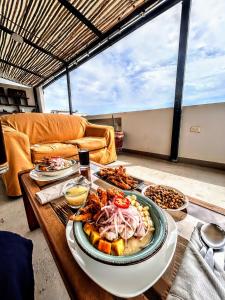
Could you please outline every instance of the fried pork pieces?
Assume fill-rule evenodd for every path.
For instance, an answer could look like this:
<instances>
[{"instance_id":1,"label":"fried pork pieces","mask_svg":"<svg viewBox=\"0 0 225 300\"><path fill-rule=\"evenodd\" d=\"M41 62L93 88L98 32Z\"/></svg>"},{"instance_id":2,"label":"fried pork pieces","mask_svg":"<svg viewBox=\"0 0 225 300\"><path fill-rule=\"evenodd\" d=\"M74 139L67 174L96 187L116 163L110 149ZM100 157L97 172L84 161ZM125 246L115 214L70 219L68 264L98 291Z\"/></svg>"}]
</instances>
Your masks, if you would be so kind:
<instances>
[{"instance_id":1,"label":"fried pork pieces","mask_svg":"<svg viewBox=\"0 0 225 300\"><path fill-rule=\"evenodd\" d=\"M98 187L97 194L92 192L91 191L88 197L87 203L85 207L79 209L80 214L78 215L72 215L69 220L76 221L82 221L84 222L88 220L92 219L96 221L98 218L101 212L101 208L106 205L108 201L112 201L115 196L115 195L120 194L122 195L123 193L115 189L108 189L107 191L103 189L99 188Z\"/></svg>"},{"instance_id":2,"label":"fried pork pieces","mask_svg":"<svg viewBox=\"0 0 225 300\"><path fill-rule=\"evenodd\" d=\"M130 190L135 188L137 186L138 182L132 177L128 175L127 176L126 169L122 166L120 166L116 168L103 168L99 171L99 175L104 179L107 181L111 182L115 185L122 189L126 190Z\"/></svg>"}]
</instances>

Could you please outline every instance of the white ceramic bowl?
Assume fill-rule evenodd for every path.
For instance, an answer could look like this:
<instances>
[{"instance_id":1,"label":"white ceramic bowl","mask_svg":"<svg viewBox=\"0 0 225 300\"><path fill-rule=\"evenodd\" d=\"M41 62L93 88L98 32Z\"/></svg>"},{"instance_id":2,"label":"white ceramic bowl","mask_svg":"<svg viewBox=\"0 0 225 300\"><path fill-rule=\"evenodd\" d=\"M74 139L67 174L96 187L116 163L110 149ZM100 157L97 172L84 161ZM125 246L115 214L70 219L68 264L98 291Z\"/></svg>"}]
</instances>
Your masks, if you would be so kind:
<instances>
[{"instance_id":1,"label":"white ceramic bowl","mask_svg":"<svg viewBox=\"0 0 225 300\"><path fill-rule=\"evenodd\" d=\"M183 202L184 204L178 208L176 209L170 209L172 208L163 209L169 212L174 212L183 210L188 206L189 202L187 197L180 191L175 188L168 186L164 185L160 185L152 184L147 186L142 190L142 194L146 197L152 200L153 201L150 197L145 195L146 190L151 186L157 187L158 186L163 187L168 189L173 190L178 193L183 197ZM158 204L156 203L155 203L156 205Z\"/></svg>"}]
</instances>

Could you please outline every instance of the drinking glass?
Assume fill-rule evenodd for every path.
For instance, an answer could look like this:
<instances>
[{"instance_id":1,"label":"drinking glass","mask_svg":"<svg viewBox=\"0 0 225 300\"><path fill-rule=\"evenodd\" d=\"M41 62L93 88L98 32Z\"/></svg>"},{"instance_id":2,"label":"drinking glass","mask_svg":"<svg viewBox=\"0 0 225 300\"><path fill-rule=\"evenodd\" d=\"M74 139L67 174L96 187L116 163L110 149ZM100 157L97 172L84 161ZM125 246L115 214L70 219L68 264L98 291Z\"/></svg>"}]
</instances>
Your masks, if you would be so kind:
<instances>
[{"instance_id":1,"label":"drinking glass","mask_svg":"<svg viewBox=\"0 0 225 300\"><path fill-rule=\"evenodd\" d=\"M63 193L68 205L72 208L75 209L85 206L89 192L90 188L90 183L82 182L84 183L70 182L66 184L63 189Z\"/></svg>"}]
</instances>

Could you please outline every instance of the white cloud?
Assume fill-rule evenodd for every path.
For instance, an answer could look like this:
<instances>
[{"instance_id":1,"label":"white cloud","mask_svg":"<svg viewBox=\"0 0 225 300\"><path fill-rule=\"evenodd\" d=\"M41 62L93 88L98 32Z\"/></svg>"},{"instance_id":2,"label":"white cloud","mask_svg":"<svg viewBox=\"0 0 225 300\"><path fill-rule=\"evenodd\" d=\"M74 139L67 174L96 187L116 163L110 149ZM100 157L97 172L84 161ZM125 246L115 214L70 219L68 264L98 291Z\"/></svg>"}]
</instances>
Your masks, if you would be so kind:
<instances>
[{"instance_id":1,"label":"white cloud","mask_svg":"<svg viewBox=\"0 0 225 300\"><path fill-rule=\"evenodd\" d=\"M224 13L225 9L225 1L221 0L216 1L212 0L197 0L193 2L191 17L189 42L184 93L184 105L188 105L204 103L221 102L225 102L225 37L224 33L225 23L225 17Z\"/></svg>"},{"instance_id":2,"label":"white cloud","mask_svg":"<svg viewBox=\"0 0 225 300\"><path fill-rule=\"evenodd\" d=\"M164 15L147 24L107 50L71 73L74 107L91 114L100 113L105 113L143 109L172 105L174 94L175 77L179 30L180 4Z\"/></svg>"},{"instance_id":3,"label":"white cloud","mask_svg":"<svg viewBox=\"0 0 225 300\"><path fill-rule=\"evenodd\" d=\"M52 110L67 110L69 109L68 102L68 96L67 91L66 80L64 76L63 78L62 78L54 83L44 90L44 95L46 107L46 112L50 112Z\"/></svg>"}]
</instances>

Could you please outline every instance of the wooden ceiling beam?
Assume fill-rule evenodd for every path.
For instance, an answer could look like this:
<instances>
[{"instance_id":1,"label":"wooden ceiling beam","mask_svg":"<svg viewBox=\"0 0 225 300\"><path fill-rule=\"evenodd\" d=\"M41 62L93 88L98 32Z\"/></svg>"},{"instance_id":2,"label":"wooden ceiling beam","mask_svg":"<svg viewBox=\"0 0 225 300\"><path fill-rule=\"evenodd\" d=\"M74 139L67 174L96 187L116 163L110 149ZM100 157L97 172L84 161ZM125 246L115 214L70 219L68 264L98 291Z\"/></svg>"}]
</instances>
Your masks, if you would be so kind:
<instances>
[{"instance_id":1,"label":"wooden ceiling beam","mask_svg":"<svg viewBox=\"0 0 225 300\"><path fill-rule=\"evenodd\" d=\"M157 4L160 0L149 0L139 7L130 14L104 33L103 33L101 37L97 39L92 42L86 47L76 54L67 62L69 71L71 71L77 67L80 63L77 64L77 66L69 66L81 57L92 50L93 48L98 47L99 43L103 42L104 40L110 37L110 39L106 42L100 47L101 49L99 53L121 39L138 28L157 16L174 5L184 0L168 0L164 2L158 7L153 8L148 14L143 16L140 20L130 25L124 30L125 34L121 33L117 34L115 37L111 38L110 36L114 34L119 32L121 28L130 22L137 17L142 13L145 14L145 11ZM66 74L65 67L61 66L47 78L46 81L42 81L36 85L39 86L43 85L46 87L53 82L60 78ZM86 57L82 62L87 60L96 55L97 54L90 54L88 58ZM52 80L48 79L52 78Z\"/></svg>"},{"instance_id":2,"label":"wooden ceiling beam","mask_svg":"<svg viewBox=\"0 0 225 300\"><path fill-rule=\"evenodd\" d=\"M83 14L72 5L69 1L65 0L58 0L58 2L62 5L72 14L77 18L83 23L93 32L99 37L103 36L102 35L102 32L95 27Z\"/></svg>"},{"instance_id":3,"label":"wooden ceiling beam","mask_svg":"<svg viewBox=\"0 0 225 300\"><path fill-rule=\"evenodd\" d=\"M0 63L3 63L13 67L19 69L23 71L31 74L43 79L45 79L45 77L36 72L30 70L22 67L23 66L19 66L13 63L12 63L0 58Z\"/></svg>"},{"instance_id":4,"label":"wooden ceiling beam","mask_svg":"<svg viewBox=\"0 0 225 300\"><path fill-rule=\"evenodd\" d=\"M59 57L55 55L47 50L39 46L28 39L23 37L21 38L23 38L23 42L24 42L30 46L42 52L43 53L44 53L49 56L50 56L54 59L59 61L64 64L66 64L66 61L65 61ZM0 25L0 30L1 30L7 33L8 34L12 35L14 32L8 28L1 24Z\"/></svg>"},{"instance_id":5,"label":"wooden ceiling beam","mask_svg":"<svg viewBox=\"0 0 225 300\"><path fill-rule=\"evenodd\" d=\"M5 75L9 74L22 83L37 85L47 84L64 74L67 66L70 71L102 51L143 24L147 20L145 10L151 8L153 4L160 4L162 0L135 0L129 1L125 0L109 1L81 1L79 7L74 5L75 1L71 0L61 0L53 1L55 5L44 5L39 9L40 5L38 4L32 7L27 13L26 22L23 23L24 17L22 6L18 8L17 2L10 0L1 0L5 3L8 1L12 4L9 15L5 16L1 15L3 19L0 23L0 33L6 33L0 36L1 42L4 44L2 58L11 65L13 64L22 68L27 72L30 68L44 77L44 80L34 74L24 73L25 76L19 76L23 73L15 67L14 71L10 68L5 68ZM17 24L23 24L22 29L26 32L36 36L32 38L23 33L22 34L28 38L22 36L14 37L18 44L12 43L12 39L6 38L8 34L10 38L13 33L20 35L20 31L14 29ZM178 1L186 1L184 0L164 0L163 3ZM30 1L22 0L23 4ZM133 24L138 20L137 25ZM9 59L12 55L13 60ZM74 24L74 28L70 24Z\"/></svg>"}]
</instances>

